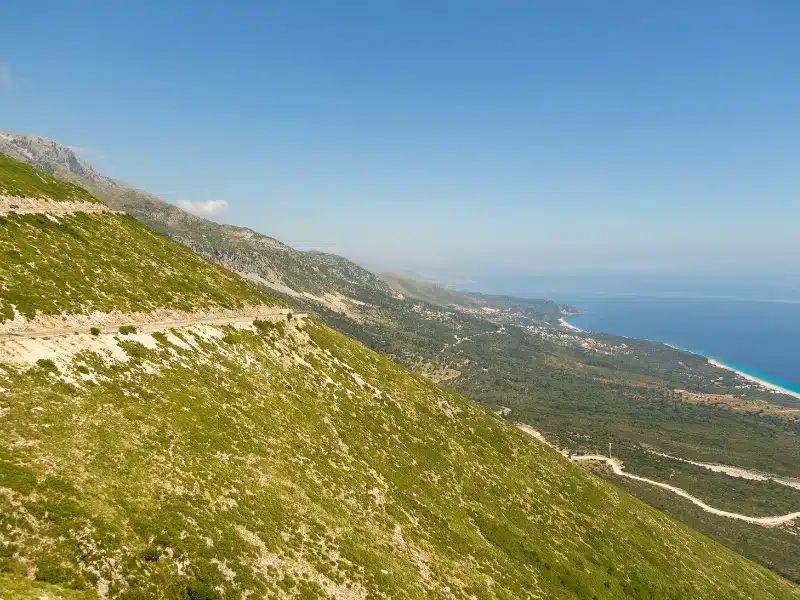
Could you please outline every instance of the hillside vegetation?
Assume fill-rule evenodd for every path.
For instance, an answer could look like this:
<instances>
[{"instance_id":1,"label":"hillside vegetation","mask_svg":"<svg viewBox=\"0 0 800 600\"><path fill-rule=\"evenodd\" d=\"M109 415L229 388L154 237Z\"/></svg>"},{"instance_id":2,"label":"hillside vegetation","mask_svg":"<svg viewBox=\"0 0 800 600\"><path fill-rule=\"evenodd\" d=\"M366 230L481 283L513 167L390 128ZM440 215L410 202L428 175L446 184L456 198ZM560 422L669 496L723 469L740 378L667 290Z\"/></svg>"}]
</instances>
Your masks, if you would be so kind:
<instances>
[{"instance_id":1,"label":"hillside vegetation","mask_svg":"<svg viewBox=\"0 0 800 600\"><path fill-rule=\"evenodd\" d=\"M230 325L190 325L142 334L129 326L116 334L68 334L56 339L0 341L0 589L13 598L39 593L48 597L169 598L287 597L294 598L799 598L800 589L576 467L556 452L465 398L399 366L316 321L296 319ZM29 307L59 306L64 315L83 311L83 303L114 289L117 307L157 305L182 273L176 263L173 279L152 277L132 289L90 278L93 288L71 287L69 303L40 297L53 291L37 282L51 271L12 269L0 295L5 303L10 290ZM159 250L170 243L127 219L93 214L79 217L98 224L108 244L126 241L138 248L150 272L170 272L170 263ZM266 296L254 288L250 297L235 276L195 259L193 289L207 308ZM72 220L42 222L23 219L40 261L49 264L75 236ZM89 252L73 257L79 269L91 274L99 255ZM0 222L19 224L19 217L6 216Z\"/></svg>"},{"instance_id":2,"label":"hillside vegetation","mask_svg":"<svg viewBox=\"0 0 800 600\"><path fill-rule=\"evenodd\" d=\"M0 171L2 175L0 182L0 196L46 198L55 201L72 201L79 200L93 202L101 202L84 189L71 183L65 182L14 159L4 154L0 154Z\"/></svg>"},{"instance_id":3,"label":"hillside vegetation","mask_svg":"<svg viewBox=\"0 0 800 600\"><path fill-rule=\"evenodd\" d=\"M721 463L793 477L800 477L800 404L793 398L767 393L736 378L735 374L714 367L701 357L650 342L567 331L556 322L566 308L550 301L433 290L434 283L424 282L428 299L449 304L445 307L403 294L357 265L337 255L299 251L249 229L214 223L187 213L123 182L106 178L64 146L40 137L0 135L0 149L90 188L114 208L127 211L142 222L269 290L297 310L305 311L397 362L480 402L509 420L530 424L560 447L587 453L607 452L609 441L630 472L672 477L673 469L661 469L652 449L686 459ZM723 518L695 517L678 496L656 497L639 486L628 486L634 493L751 558L800 583L800 524L773 528L734 524ZM746 514L781 509L791 504L795 496L787 488L777 495L769 484L753 481L744 493L732 478L703 470L689 476L677 469L682 487L710 504Z\"/></svg>"},{"instance_id":4,"label":"hillside vegetation","mask_svg":"<svg viewBox=\"0 0 800 600\"><path fill-rule=\"evenodd\" d=\"M14 318L15 312L32 320L38 310L50 314L101 311L145 312L160 309L191 311L217 307L240 308L249 304L273 304L278 302L240 277L201 259L189 249L143 227L131 217L109 213L97 214L78 213L55 218L44 214L12 215L0 219L0 282L3 288L0 298L0 322Z\"/></svg>"}]
</instances>

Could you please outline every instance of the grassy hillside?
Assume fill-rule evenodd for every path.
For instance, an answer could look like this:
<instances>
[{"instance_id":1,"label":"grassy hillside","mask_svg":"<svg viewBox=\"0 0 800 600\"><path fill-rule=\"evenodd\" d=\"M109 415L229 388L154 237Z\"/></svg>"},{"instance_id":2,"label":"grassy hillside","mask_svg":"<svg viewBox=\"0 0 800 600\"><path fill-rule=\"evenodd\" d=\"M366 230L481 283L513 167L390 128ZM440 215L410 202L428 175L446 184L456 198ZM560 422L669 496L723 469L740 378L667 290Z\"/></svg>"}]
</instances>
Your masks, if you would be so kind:
<instances>
[{"instance_id":1,"label":"grassy hillside","mask_svg":"<svg viewBox=\"0 0 800 600\"><path fill-rule=\"evenodd\" d=\"M93 591L68 589L38 581L32 581L21 575L9 573L0 572L0 598L20 600L41 600L45 598L49 600L97 600L98 596Z\"/></svg>"},{"instance_id":2,"label":"grassy hillside","mask_svg":"<svg viewBox=\"0 0 800 600\"><path fill-rule=\"evenodd\" d=\"M577 335L547 324L557 321L562 307L552 302L472 294L461 306L444 308L418 299L402 299L374 275L341 257L313 252L301 252L248 229L219 224L193 216L127 184L105 178L63 146L41 138L16 138L13 145L0 136L0 148L91 188L113 208L121 209L215 262L267 286L296 309L313 312L326 323L404 365L485 404L493 410L505 409L508 419L530 423L559 445L578 451L605 452L609 441L630 471L653 474L659 463L647 450L653 448L687 459L721 463L797 476L800 463L800 412L781 412L763 402L786 402L789 408L800 407L795 400L744 388L731 372L712 367L702 358L654 343L599 335ZM753 543L732 542L729 519L688 519L687 524L703 523L702 531L800 583L800 544L785 544L800 535L800 525L777 528L749 527L747 536ZM784 489L777 504L771 485L753 483L744 494L728 479L703 470L689 477L681 475L681 485L707 502L747 514L752 509L773 510L794 500ZM673 495L653 503L683 518L682 500ZM631 491L651 502L654 496L635 486ZM677 390L691 390L693 401ZM737 395L735 404L727 400L730 392ZM695 400L708 393L709 401ZM671 470L661 470L658 475L670 475Z\"/></svg>"},{"instance_id":3,"label":"grassy hillside","mask_svg":"<svg viewBox=\"0 0 800 600\"><path fill-rule=\"evenodd\" d=\"M31 320L38 310L50 314L122 311L145 312L160 308L187 311L215 308L240 308L248 304L273 304L278 302L236 275L203 260L188 248L144 228L130 216L109 213L97 214L79 213L55 218L44 215L11 215L0 219L0 282L4 286L0 301L0 322L13 318L14 310Z\"/></svg>"},{"instance_id":4,"label":"grassy hillside","mask_svg":"<svg viewBox=\"0 0 800 600\"><path fill-rule=\"evenodd\" d=\"M71 183L65 182L4 154L0 154L0 195L16 197L22 197L45 198L60 201L70 201L79 200L93 202L101 202L84 189Z\"/></svg>"},{"instance_id":5,"label":"grassy hillside","mask_svg":"<svg viewBox=\"0 0 800 600\"><path fill-rule=\"evenodd\" d=\"M112 599L267 597L308 598L800 598L799 588L578 468L546 446L453 391L441 387L315 321L294 319L233 326L196 325L145 333L69 335L51 339L0 342L0 586L11 597L89 597L82 590ZM151 275L128 285L87 277L88 287L44 285L58 271L7 268L7 253L0 256L6 274L0 297L34 307L63 304L49 294L72 295L66 309L113 291L117 306L154 306L163 301L165 281L180 281L182 264L152 251L167 242L129 220L107 215L84 215L80 231L94 231L109 244L134 244ZM81 240L69 220L57 223L0 216L3 226L23 224L40 263L48 264ZM207 304L249 301L240 280L200 261L193 263L192 291ZM88 275L115 249L99 245L94 253L75 254L76 269ZM174 279L151 276L164 271Z\"/></svg>"},{"instance_id":6,"label":"grassy hillside","mask_svg":"<svg viewBox=\"0 0 800 600\"><path fill-rule=\"evenodd\" d=\"M0 384L6 391L0 462L0 530L7 546L4 568L14 573L33 572L40 580L70 588L105 590L112 597L177 597L181 592L224 596L250 593L291 597L349 597L614 598L793 598L800 594L797 588L573 466L550 449L459 396L407 372L355 342L314 323L233 328L186 329L135 341L117 340L129 357L123 364L86 351L60 367L44 362L23 370L0 366Z\"/></svg>"}]
</instances>

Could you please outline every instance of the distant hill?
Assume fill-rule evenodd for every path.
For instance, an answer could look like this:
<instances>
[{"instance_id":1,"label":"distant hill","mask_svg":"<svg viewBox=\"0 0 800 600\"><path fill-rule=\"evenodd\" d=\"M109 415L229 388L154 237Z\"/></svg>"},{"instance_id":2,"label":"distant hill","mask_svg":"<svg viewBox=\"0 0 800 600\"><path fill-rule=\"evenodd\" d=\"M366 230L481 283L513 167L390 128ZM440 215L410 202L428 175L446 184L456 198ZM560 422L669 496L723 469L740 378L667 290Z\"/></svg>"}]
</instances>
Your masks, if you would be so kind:
<instances>
[{"instance_id":1,"label":"distant hill","mask_svg":"<svg viewBox=\"0 0 800 600\"><path fill-rule=\"evenodd\" d=\"M471 297L466 294L446 288L437 282L418 278L405 274L390 272L382 272L377 275L397 292L407 297L443 306L454 305L458 306L478 304Z\"/></svg>"},{"instance_id":2,"label":"distant hill","mask_svg":"<svg viewBox=\"0 0 800 600\"><path fill-rule=\"evenodd\" d=\"M384 280L344 258L330 254L298 251L250 229L214 223L190 214L128 184L104 177L67 147L38 136L0 135L0 151L15 154L57 176L86 187L115 209L119 209L207 258L259 285L298 311L311 313L321 321L428 378L476 400L509 419L533 426L554 444L577 452L606 453L609 441L630 471L662 480L678 479L681 487L712 504L739 513L755 515L784 514L800 508L800 493L768 482L745 481L652 454L652 449L685 460L721 463L800 479L800 404L791 398L770 394L708 364L705 359L658 344L603 335L574 333L557 324L565 308L551 301L456 292L425 282L397 291ZM677 496L654 495L651 490L615 479L642 499L800 583L799 524L768 528L707 514Z\"/></svg>"}]
</instances>

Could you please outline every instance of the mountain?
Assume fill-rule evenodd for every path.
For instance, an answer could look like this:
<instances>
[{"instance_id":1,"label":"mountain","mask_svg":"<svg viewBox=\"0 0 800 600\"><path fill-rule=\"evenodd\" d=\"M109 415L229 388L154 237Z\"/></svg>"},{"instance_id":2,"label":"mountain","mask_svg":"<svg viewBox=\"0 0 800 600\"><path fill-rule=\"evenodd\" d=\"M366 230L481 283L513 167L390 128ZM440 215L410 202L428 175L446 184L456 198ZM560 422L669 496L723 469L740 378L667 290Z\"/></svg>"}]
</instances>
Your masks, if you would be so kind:
<instances>
[{"instance_id":1,"label":"mountain","mask_svg":"<svg viewBox=\"0 0 800 600\"><path fill-rule=\"evenodd\" d=\"M58 201L57 212L18 214L5 208L0 215L0 388L3 392L0 418L0 589L14 598L52 592L54 597L165 598L285 597L290 598L799 598L799 588L580 469L554 450L467 399L397 365L305 315L296 314L249 282L97 202L92 212L42 175L42 185L27 188L33 198ZM21 166L7 160L0 164L0 181L8 181Z\"/></svg>"},{"instance_id":2,"label":"mountain","mask_svg":"<svg viewBox=\"0 0 800 600\"><path fill-rule=\"evenodd\" d=\"M397 292L406 297L438 305L446 306L451 305L456 306L477 304L466 294L445 287L436 282L411 276L403 273L384 272L377 275Z\"/></svg>"},{"instance_id":3,"label":"mountain","mask_svg":"<svg viewBox=\"0 0 800 600\"><path fill-rule=\"evenodd\" d=\"M126 212L151 228L187 245L200 254L246 276L286 294L298 296L305 294L318 297L321 302L337 306L337 296L357 297L376 293L392 296L390 288L375 275L338 256L317 252L300 252L274 239L246 228L218 224L196 216L122 181L103 176L67 146L39 136L0 133L0 152L30 164L52 175L79 184L102 199L111 208Z\"/></svg>"},{"instance_id":4,"label":"mountain","mask_svg":"<svg viewBox=\"0 0 800 600\"><path fill-rule=\"evenodd\" d=\"M633 474L673 485L718 509L753 517L781 515L800 510L800 489L776 483L775 478L800 479L800 402L791 397L772 394L695 355L651 342L571 331L558 323L563 313L574 310L554 302L458 292L427 282L384 280L342 257L318 252L301 252L250 229L215 223L187 213L123 182L107 179L93 170L67 147L37 137L6 134L0 139L0 151L19 152L28 163L41 165L48 172L88 188L110 205L260 286L298 311L305 312L396 362L483 404L508 420L528 424L556 446L574 454L606 454L611 442L614 454ZM610 470L594 466L596 473L700 531L789 578L800 583L800 525L794 521L770 528L706 511L682 496L614 475ZM693 463L724 465L759 473L760 479L741 479ZM91 178L80 177L79 172L94 172ZM77 163L83 171L68 169Z\"/></svg>"}]
</instances>

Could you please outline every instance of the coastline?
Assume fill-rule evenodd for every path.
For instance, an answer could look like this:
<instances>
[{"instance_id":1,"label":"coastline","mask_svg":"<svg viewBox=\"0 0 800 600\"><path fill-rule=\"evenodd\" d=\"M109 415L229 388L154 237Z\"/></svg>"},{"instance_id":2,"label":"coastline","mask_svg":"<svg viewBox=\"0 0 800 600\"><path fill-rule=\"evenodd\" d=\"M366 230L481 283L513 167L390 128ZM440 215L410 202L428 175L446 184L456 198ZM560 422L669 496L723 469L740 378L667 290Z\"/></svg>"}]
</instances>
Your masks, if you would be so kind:
<instances>
[{"instance_id":1,"label":"coastline","mask_svg":"<svg viewBox=\"0 0 800 600\"><path fill-rule=\"evenodd\" d=\"M709 364L715 367L727 370L734 373L747 381L754 383L769 391L775 392L793 397L800 400L800 391L796 391L755 376L728 365L718 360L691 350L668 343L655 340L646 340L662 344L676 350L705 358ZM585 333L585 331L568 322L565 317L559 318L559 323L566 328L579 333ZM632 338L635 339L643 339L641 338Z\"/></svg>"},{"instance_id":2,"label":"coastline","mask_svg":"<svg viewBox=\"0 0 800 600\"><path fill-rule=\"evenodd\" d=\"M633 339L659 343L678 351L687 353L704 359L712 366L730 371L751 384L757 385L761 390L780 394L800 400L800 386L787 382L776 383L761 375L754 375L746 371L747 366L734 366L725 363L708 353L670 343L656 337L641 337L625 335L618 333L607 332L608 334L624 338L629 337ZM583 330L566 321L568 314L559 319L559 324L575 332L592 333L588 330ZM616 314L612 312L612 316L622 317L622 314Z\"/></svg>"},{"instance_id":3,"label":"coastline","mask_svg":"<svg viewBox=\"0 0 800 600\"><path fill-rule=\"evenodd\" d=\"M581 329L568 322L565 317L561 317L558 321L561 325L567 328L576 332L583 332L585 331Z\"/></svg>"},{"instance_id":4,"label":"coastline","mask_svg":"<svg viewBox=\"0 0 800 600\"><path fill-rule=\"evenodd\" d=\"M768 390L791 396L800 400L800 392L794 391L754 376L718 361L718 360L706 357L709 363L713 366L733 372L739 376L749 381L757 384Z\"/></svg>"}]
</instances>

